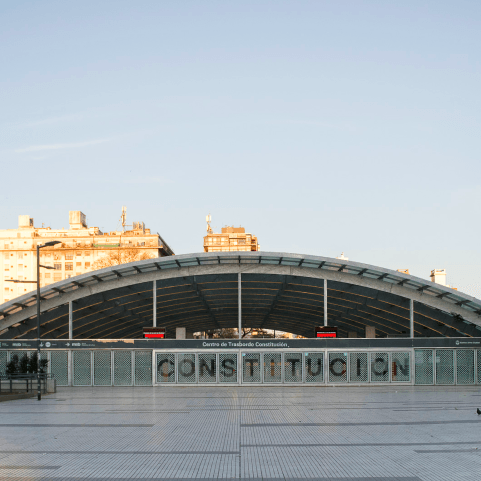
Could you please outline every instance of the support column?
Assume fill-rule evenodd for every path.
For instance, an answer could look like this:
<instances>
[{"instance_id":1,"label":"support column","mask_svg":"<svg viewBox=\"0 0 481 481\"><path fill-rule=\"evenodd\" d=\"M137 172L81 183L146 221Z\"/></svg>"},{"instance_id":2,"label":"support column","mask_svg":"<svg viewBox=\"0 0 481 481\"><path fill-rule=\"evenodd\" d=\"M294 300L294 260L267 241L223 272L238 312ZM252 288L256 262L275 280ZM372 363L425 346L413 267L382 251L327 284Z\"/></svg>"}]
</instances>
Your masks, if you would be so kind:
<instances>
[{"instance_id":1,"label":"support column","mask_svg":"<svg viewBox=\"0 0 481 481\"><path fill-rule=\"evenodd\" d=\"M242 337L242 305L241 300L242 296L241 295L241 273L238 273L238 338L241 339Z\"/></svg>"},{"instance_id":2,"label":"support column","mask_svg":"<svg viewBox=\"0 0 481 481\"><path fill-rule=\"evenodd\" d=\"M414 338L414 305L413 307L414 302L411 298L410 301L410 338Z\"/></svg>"},{"instance_id":3,"label":"support column","mask_svg":"<svg viewBox=\"0 0 481 481\"><path fill-rule=\"evenodd\" d=\"M154 280L153 283L153 327L156 327L157 325L157 299L156 292L157 288L156 285L156 280Z\"/></svg>"},{"instance_id":4,"label":"support column","mask_svg":"<svg viewBox=\"0 0 481 481\"><path fill-rule=\"evenodd\" d=\"M327 279L324 279L324 290L323 288L324 294L324 326L326 326L328 325L327 306Z\"/></svg>"},{"instance_id":5,"label":"support column","mask_svg":"<svg viewBox=\"0 0 481 481\"><path fill-rule=\"evenodd\" d=\"M68 319L69 325L69 340L72 340L73 338L73 301L69 301L68 305L69 307L69 315Z\"/></svg>"}]
</instances>

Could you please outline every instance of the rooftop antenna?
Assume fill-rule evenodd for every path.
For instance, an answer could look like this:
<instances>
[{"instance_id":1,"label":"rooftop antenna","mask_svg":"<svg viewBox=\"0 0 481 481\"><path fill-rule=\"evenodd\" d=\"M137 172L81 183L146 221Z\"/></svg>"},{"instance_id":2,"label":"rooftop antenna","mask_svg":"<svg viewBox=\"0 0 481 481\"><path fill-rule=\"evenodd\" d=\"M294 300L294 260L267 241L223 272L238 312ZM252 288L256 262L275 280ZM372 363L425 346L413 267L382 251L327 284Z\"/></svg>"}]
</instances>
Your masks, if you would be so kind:
<instances>
[{"instance_id":1,"label":"rooftop antenna","mask_svg":"<svg viewBox=\"0 0 481 481\"><path fill-rule=\"evenodd\" d=\"M120 219L123 231L125 232L126 220L126 213L127 209L126 206L122 206L122 212L121 217Z\"/></svg>"},{"instance_id":2,"label":"rooftop antenna","mask_svg":"<svg viewBox=\"0 0 481 481\"><path fill-rule=\"evenodd\" d=\"M211 227L211 214L209 214L206 216L207 228L207 233L209 234L213 234L213 231Z\"/></svg>"}]
</instances>

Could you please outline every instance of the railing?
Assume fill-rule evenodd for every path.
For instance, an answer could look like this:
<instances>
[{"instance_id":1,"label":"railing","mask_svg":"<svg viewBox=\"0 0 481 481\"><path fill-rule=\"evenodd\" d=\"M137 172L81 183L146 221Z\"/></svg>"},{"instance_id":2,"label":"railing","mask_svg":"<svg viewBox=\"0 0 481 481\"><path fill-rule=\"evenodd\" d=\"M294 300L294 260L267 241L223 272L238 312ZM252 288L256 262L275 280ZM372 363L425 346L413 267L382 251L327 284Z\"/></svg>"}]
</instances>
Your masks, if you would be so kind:
<instances>
[{"instance_id":1,"label":"railing","mask_svg":"<svg viewBox=\"0 0 481 481\"><path fill-rule=\"evenodd\" d=\"M15 393L27 392L25 393L33 392L34 388L33 386L34 380L40 382L40 389L43 394L47 394L47 379L54 377L50 374L42 373L37 377L37 373L27 373L25 374L12 374L0 375L0 394L8 392L12 394ZM7 381L7 388L5 389L4 381Z\"/></svg>"}]
</instances>

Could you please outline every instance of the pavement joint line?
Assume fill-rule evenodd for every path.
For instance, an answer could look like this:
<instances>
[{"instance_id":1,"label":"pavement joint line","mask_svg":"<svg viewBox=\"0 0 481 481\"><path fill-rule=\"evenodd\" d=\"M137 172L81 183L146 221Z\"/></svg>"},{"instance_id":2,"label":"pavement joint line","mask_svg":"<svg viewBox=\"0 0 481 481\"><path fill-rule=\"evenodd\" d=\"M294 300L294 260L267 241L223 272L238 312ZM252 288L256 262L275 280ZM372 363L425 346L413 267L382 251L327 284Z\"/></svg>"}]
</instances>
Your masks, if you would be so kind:
<instances>
[{"instance_id":1,"label":"pavement joint line","mask_svg":"<svg viewBox=\"0 0 481 481\"><path fill-rule=\"evenodd\" d=\"M414 425L423 425L446 424L470 424L481 423L481 419L476 419L472 420L464 420L432 421L418 421L396 422L385 422L345 423L275 423L241 424L240 426L245 428L248 427L295 427L293 426L301 427L324 426L333 426L337 427L344 426L391 426Z\"/></svg>"}]
</instances>

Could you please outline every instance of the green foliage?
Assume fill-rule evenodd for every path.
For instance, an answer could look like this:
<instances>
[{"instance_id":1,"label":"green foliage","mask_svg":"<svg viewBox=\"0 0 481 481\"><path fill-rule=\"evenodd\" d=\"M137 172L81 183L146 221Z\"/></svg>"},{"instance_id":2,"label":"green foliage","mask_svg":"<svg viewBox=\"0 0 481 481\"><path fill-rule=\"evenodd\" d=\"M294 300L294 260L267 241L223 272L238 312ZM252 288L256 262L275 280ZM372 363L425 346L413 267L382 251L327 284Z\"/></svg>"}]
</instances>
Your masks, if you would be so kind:
<instances>
[{"instance_id":1,"label":"green foliage","mask_svg":"<svg viewBox=\"0 0 481 481\"><path fill-rule=\"evenodd\" d=\"M6 364L6 374L17 374L36 373L38 364L37 365L38 359L37 352L34 352L30 357L25 353L20 360L17 354L13 354L10 361ZM40 373L47 373L48 360L46 359L40 359Z\"/></svg>"}]
</instances>

